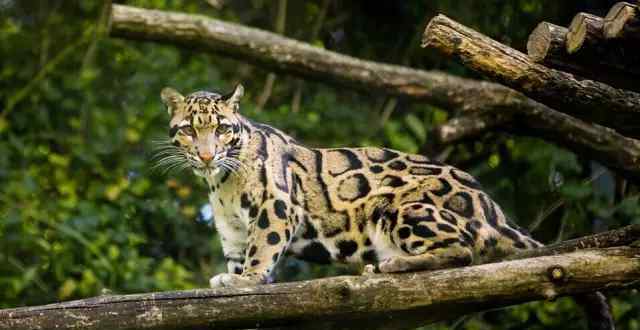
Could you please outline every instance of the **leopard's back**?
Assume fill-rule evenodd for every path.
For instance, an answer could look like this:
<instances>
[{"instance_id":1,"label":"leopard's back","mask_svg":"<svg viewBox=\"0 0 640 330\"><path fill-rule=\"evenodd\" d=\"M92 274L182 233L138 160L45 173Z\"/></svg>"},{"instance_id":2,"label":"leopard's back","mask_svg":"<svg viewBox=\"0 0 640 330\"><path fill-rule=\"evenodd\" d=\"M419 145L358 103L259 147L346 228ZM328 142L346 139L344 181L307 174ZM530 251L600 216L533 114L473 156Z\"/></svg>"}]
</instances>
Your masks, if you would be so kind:
<instances>
[{"instance_id":1,"label":"leopard's back","mask_svg":"<svg viewBox=\"0 0 640 330\"><path fill-rule=\"evenodd\" d=\"M293 240L291 252L305 259L324 262L337 261L372 263L398 256L414 256L438 249L442 250L451 247L466 249L471 254L471 258L533 247L539 244L508 224L499 207L484 193L476 180L467 173L453 167L433 161L424 156L407 154L393 150L377 148L338 148L334 149L313 149L296 152L300 154L310 153L314 156L301 158L314 161L309 165L313 172L294 173L303 191L318 189L316 193L305 196L305 216L300 222L300 228ZM293 152L291 156L294 162L298 162Z\"/></svg>"}]
</instances>

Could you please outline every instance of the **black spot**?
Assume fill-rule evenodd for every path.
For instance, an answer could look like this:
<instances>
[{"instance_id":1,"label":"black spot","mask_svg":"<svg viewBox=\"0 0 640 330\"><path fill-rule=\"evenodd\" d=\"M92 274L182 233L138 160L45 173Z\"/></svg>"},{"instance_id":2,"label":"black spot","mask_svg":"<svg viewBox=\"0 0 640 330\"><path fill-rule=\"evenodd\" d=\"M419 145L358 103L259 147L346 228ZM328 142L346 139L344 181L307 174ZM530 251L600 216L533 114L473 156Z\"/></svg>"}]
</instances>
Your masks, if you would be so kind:
<instances>
[{"instance_id":1,"label":"black spot","mask_svg":"<svg viewBox=\"0 0 640 330\"><path fill-rule=\"evenodd\" d=\"M472 202L472 198L469 193L463 192L457 192L446 201L443 205L443 207L456 213L464 217L469 218L473 216L474 212Z\"/></svg>"},{"instance_id":2,"label":"black spot","mask_svg":"<svg viewBox=\"0 0 640 330\"><path fill-rule=\"evenodd\" d=\"M220 183L225 183L228 178L230 177L230 173L232 172L229 171L224 171L223 174L222 178L220 179Z\"/></svg>"},{"instance_id":3,"label":"black spot","mask_svg":"<svg viewBox=\"0 0 640 330\"><path fill-rule=\"evenodd\" d=\"M325 238L331 238L336 236L342 232L343 232L343 229L341 228L335 228L331 229L328 229L323 231L323 236L324 234Z\"/></svg>"},{"instance_id":4,"label":"black spot","mask_svg":"<svg viewBox=\"0 0 640 330\"><path fill-rule=\"evenodd\" d=\"M481 189L481 186L476 180L466 173L463 172L456 169L452 169L450 172L452 177L463 185L473 189Z\"/></svg>"},{"instance_id":5,"label":"black spot","mask_svg":"<svg viewBox=\"0 0 640 330\"><path fill-rule=\"evenodd\" d=\"M382 151L381 155L376 155L374 156L370 154L372 153L366 153L369 160L379 163L383 163L395 158L399 155L395 152L391 151L387 149L382 149L378 151ZM375 156L379 156L380 157L375 157Z\"/></svg>"},{"instance_id":6,"label":"black spot","mask_svg":"<svg viewBox=\"0 0 640 330\"><path fill-rule=\"evenodd\" d=\"M238 266L235 266L234 269L234 273L239 275L242 274L243 270L242 267Z\"/></svg>"},{"instance_id":7,"label":"black spot","mask_svg":"<svg viewBox=\"0 0 640 330\"><path fill-rule=\"evenodd\" d=\"M179 129L178 125L174 125L174 126L170 128L169 132L169 136L172 138L176 135Z\"/></svg>"},{"instance_id":8,"label":"black spot","mask_svg":"<svg viewBox=\"0 0 640 330\"><path fill-rule=\"evenodd\" d=\"M251 218L255 218L256 217L258 213L258 209L257 206L253 205L252 204L249 211L249 215Z\"/></svg>"},{"instance_id":9,"label":"black spot","mask_svg":"<svg viewBox=\"0 0 640 330\"><path fill-rule=\"evenodd\" d=\"M336 246L339 250L338 258L343 259L352 255L356 252L358 248L358 244L354 241L350 240L341 240L336 243Z\"/></svg>"},{"instance_id":10,"label":"black spot","mask_svg":"<svg viewBox=\"0 0 640 330\"><path fill-rule=\"evenodd\" d=\"M455 233L456 231L457 230L453 227L447 224L443 223L438 223L437 225L437 229L446 232L451 233Z\"/></svg>"},{"instance_id":11,"label":"black spot","mask_svg":"<svg viewBox=\"0 0 640 330\"><path fill-rule=\"evenodd\" d=\"M384 170L382 166L378 165L375 165L370 167L370 171L375 174L382 172Z\"/></svg>"},{"instance_id":12,"label":"black spot","mask_svg":"<svg viewBox=\"0 0 640 330\"><path fill-rule=\"evenodd\" d=\"M405 214L403 217L403 223L413 227L413 226L417 226L419 223L424 222L429 222L436 221L436 220L433 214L434 211L431 209L425 209L426 213L422 215L412 215L414 214L409 215Z\"/></svg>"},{"instance_id":13,"label":"black spot","mask_svg":"<svg viewBox=\"0 0 640 330\"><path fill-rule=\"evenodd\" d=\"M275 253L272 257L272 259L274 263L277 262L280 254L279 253Z\"/></svg>"},{"instance_id":14,"label":"black spot","mask_svg":"<svg viewBox=\"0 0 640 330\"><path fill-rule=\"evenodd\" d=\"M309 220L305 220L304 224L305 230L306 231L302 234L302 238L309 240L311 239L315 239L318 235L317 231L316 230L312 224L307 221Z\"/></svg>"},{"instance_id":15,"label":"black spot","mask_svg":"<svg viewBox=\"0 0 640 330\"><path fill-rule=\"evenodd\" d=\"M268 228L270 225L269 219L268 218L267 213L265 209L263 209L258 220L257 224L259 228L264 229Z\"/></svg>"},{"instance_id":16,"label":"black spot","mask_svg":"<svg viewBox=\"0 0 640 330\"><path fill-rule=\"evenodd\" d=\"M438 175L442 173L442 169L433 167L411 167L408 172L412 175L424 176L433 175Z\"/></svg>"},{"instance_id":17,"label":"black spot","mask_svg":"<svg viewBox=\"0 0 640 330\"><path fill-rule=\"evenodd\" d=\"M376 254L375 250L368 250L364 252L363 252L361 257L364 262L369 262L374 263L378 261L377 252Z\"/></svg>"},{"instance_id":18,"label":"black spot","mask_svg":"<svg viewBox=\"0 0 640 330\"><path fill-rule=\"evenodd\" d=\"M398 187L402 186L406 184L406 182L400 178L395 176L387 175L382 179L381 184L384 186L394 187Z\"/></svg>"},{"instance_id":19,"label":"black spot","mask_svg":"<svg viewBox=\"0 0 640 330\"><path fill-rule=\"evenodd\" d=\"M285 237L286 241L289 241L290 237L291 236L290 231L289 229L285 229Z\"/></svg>"},{"instance_id":20,"label":"black spot","mask_svg":"<svg viewBox=\"0 0 640 330\"><path fill-rule=\"evenodd\" d=\"M424 241L415 241L411 243L411 249L415 249L423 246L424 245Z\"/></svg>"},{"instance_id":21,"label":"black spot","mask_svg":"<svg viewBox=\"0 0 640 330\"><path fill-rule=\"evenodd\" d=\"M254 245L252 246L251 247L249 251L248 256L249 257L253 257L257 251L257 247Z\"/></svg>"},{"instance_id":22,"label":"black spot","mask_svg":"<svg viewBox=\"0 0 640 330\"><path fill-rule=\"evenodd\" d=\"M260 261L256 259L252 260L250 264L252 265L250 266L256 266L261 263L260 262Z\"/></svg>"},{"instance_id":23,"label":"black spot","mask_svg":"<svg viewBox=\"0 0 640 330\"><path fill-rule=\"evenodd\" d=\"M454 215L449 212L446 210L440 210L439 213L442 218L443 219L449 223L455 226L457 226L457 221Z\"/></svg>"},{"instance_id":24,"label":"black spot","mask_svg":"<svg viewBox=\"0 0 640 330\"><path fill-rule=\"evenodd\" d=\"M441 188L437 190L433 190L432 193L438 196L443 196L451 192L452 188L452 187L448 181L442 178L437 179L439 180L441 184Z\"/></svg>"},{"instance_id":25,"label":"black spot","mask_svg":"<svg viewBox=\"0 0 640 330\"><path fill-rule=\"evenodd\" d=\"M365 246L370 246L372 243L370 239L368 238L367 238L364 243Z\"/></svg>"},{"instance_id":26,"label":"black spot","mask_svg":"<svg viewBox=\"0 0 640 330\"><path fill-rule=\"evenodd\" d=\"M398 235L400 239L405 239L409 237L411 233L410 227L404 226L398 230Z\"/></svg>"},{"instance_id":27,"label":"black spot","mask_svg":"<svg viewBox=\"0 0 640 330\"><path fill-rule=\"evenodd\" d=\"M389 168L393 170L400 171L406 169L407 167L405 163L399 160L398 160L391 162L388 166Z\"/></svg>"},{"instance_id":28,"label":"black spot","mask_svg":"<svg viewBox=\"0 0 640 330\"><path fill-rule=\"evenodd\" d=\"M460 242L460 240L456 238L448 238L441 241L438 241L432 244L428 249L428 250L432 250L440 248L444 248L449 247L449 246Z\"/></svg>"},{"instance_id":29,"label":"black spot","mask_svg":"<svg viewBox=\"0 0 640 330\"><path fill-rule=\"evenodd\" d=\"M241 196L241 207L244 209L246 209L250 207L251 206L251 202L250 201L247 193L243 193Z\"/></svg>"},{"instance_id":30,"label":"black spot","mask_svg":"<svg viewBox=\"0 0 640 330\"><path fill-rule=\"evenodd\" d=\"M274 210L277 217L281 219L286 219L286 215L287 207L283 200L277 199L274 203Z\"/></svg>"},{"instance_id":31,"label":"black spot","mask_svg":"<svg viewBox=\"0 0 640 330\"><path fill-rule=\"evenodd\" d=\"M422 208L424 206L419 204L414 204L410 207L414 210L418 210Z\"/></svg>"},{"instance_id":32,"label":"black spot","mask_svg":"<svg viewBox=\"0 0 640 330\"><path fill-rule=\"evenodd\" d=\"M267 243L271 245L275 245L279 243L281 239L280 240L280 235L276 232L270 232L267 236Z\"/></svg>"},{"instance_id":33,"label":"black spot","mask_svg":"<svg viewBox=\"0 0 640 330\"><path fill-rule=\"evenodd\" d=\"M425 238L435 237L438 235L437 234L425 226L416 226L414 227L413 228L413 234L417 236Z\"/></svg>"},{"instance_id":34,"label":"black spot","mask_svg":"<svg viewBox=\"0 0 640 330\"><path fill-rule=\"evenodd\" d=\"M323 244L317 242L313 242L304 247L299 258L306 261L318 263L323 264L330 264L330 254Z\"/></svg>"}]
</instances>

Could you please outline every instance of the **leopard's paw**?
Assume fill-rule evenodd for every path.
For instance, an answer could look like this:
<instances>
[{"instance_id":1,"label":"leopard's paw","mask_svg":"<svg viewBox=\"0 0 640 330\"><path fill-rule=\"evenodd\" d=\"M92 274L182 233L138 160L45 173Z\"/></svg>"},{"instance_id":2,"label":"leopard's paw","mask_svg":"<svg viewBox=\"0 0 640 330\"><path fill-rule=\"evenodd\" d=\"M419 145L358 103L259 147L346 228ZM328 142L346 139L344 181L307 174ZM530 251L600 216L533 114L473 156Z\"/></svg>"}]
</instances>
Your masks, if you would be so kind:
<instances>
[{"instance_id":1,"label":"leopard's paw","mask_svg":"<svg viewBox=\"0 0 640 330\"><path fill-rule=\"evenodd\" d=\"M254 286L258 284L258 282L252 278L240 275L227 273L223 273L215 276L211 278L209 282L211 288L230 287L247 287Z\"/></svg>"},{"instance_id":2,"label":"leopard's paw","mask_svg":"<svg viewBox=\"0 0 640 330\"><path fill-rule=\"evenodd\" d=\"M378 266L380 272L385 273L391 273L408 271L412 268L410 263L406 259L402 257L396 256L397 257L392 257L381 261Z\"/></svg>"}]
</instances>

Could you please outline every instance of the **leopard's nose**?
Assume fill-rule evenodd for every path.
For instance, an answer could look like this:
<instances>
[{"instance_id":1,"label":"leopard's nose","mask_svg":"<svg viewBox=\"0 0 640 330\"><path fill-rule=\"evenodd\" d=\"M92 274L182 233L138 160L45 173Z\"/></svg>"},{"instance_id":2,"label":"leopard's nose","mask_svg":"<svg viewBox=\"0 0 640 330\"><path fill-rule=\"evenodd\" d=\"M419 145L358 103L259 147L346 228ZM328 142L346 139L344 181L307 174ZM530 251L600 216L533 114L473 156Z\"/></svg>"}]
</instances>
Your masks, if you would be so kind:
<instances>
[{"instance_id":1,"label":"leopard's nose","mask_svg":"<svg viewBox=\"0 0 640 330\"><path fill-rule=\"evenodd\" d=\"M202 151L198 153L199 158L204 162L206 163L210 162L213 158L213 154L210 152L206 151Z\"/></svg>"}]
</instances>

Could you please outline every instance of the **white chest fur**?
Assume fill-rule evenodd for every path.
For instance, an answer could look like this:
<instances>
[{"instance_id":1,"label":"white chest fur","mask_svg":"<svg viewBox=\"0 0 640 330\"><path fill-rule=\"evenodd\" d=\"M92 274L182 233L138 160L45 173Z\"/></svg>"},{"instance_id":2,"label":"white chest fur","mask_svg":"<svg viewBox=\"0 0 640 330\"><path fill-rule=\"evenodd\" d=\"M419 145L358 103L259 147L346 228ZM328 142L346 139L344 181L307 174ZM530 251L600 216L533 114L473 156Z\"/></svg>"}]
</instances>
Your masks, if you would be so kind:
<instances>
[{"instance_id":1,"label":"white chest fur","mask_svg":"<svg viewBox=\"0 0 640 330\"><path fill-rule=\"evenodd\" d=\"M238 186L234 184L219 184L215 177L206 179L211 187L214 187L209 194L209 199L212 209L216 228L223 241L223 248L226 254L234 254L235 251L243 251L246 244L248 220L249 220L248 211L241 208L240 197L240 192L237 190Z\"/></svg>"}]
</instances>

